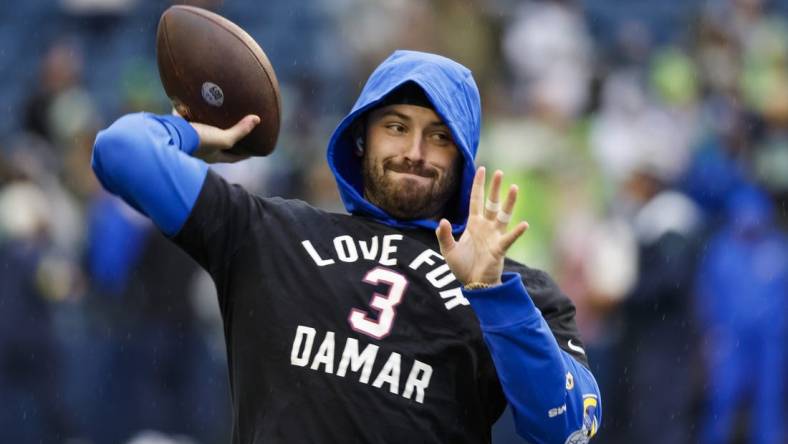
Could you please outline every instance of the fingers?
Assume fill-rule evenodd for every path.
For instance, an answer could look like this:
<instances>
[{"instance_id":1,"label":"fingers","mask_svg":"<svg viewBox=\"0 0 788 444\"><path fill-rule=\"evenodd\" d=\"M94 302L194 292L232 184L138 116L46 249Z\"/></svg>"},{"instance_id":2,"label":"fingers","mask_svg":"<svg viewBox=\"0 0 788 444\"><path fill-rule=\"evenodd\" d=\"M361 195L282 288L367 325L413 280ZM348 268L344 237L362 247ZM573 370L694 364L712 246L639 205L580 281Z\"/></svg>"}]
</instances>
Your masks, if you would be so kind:
<instances>
[{"instance_id":1,"label":"fingers","mask_svg":"<svg viewBox=\"0 0 788 444\"><path fill-rule=\"evenodd\" d=\"M501 237L500 244L503 252L507 251L516 240L527 230L529 226L526 221L521 221L515 228L510 231L506 233Z\"/></svg>"},{"instance_id":2,"label":"fingers","mask_svg":"<svg viewBox=\"0 0 788 444\"><path fill-rule=\"evenodd\" d=\"M476 171L473 182L470 199L469 210L471 215L482 214L484 203L484 195L485 171L485 167L479 167Z\"/></svg>"},{"instance_id":3,"label":"fingers","mask_svg":"<svg viewBox=\"0 0 788 444\"><path fill-rule=\"evenodd\" d=\"M516 201L518 189L516 185L510 186L503 207L499 200L500 189L503 179L503 171L496 170L491 181L490 188L484 207L484 217L490 221L496 221L498 226L501 230L505 230L511 218Z\"/></svg>"},{"instance_id":4,"label":"fingers","mask_svg":"<svg viewBox=\"0 0 788 444\"><path fill-rule=\"evenodd\" d=\"M244 137L250 133L260 122L260 117L256 115L247 115L232 127L226 130L226 133L229 139L229 147L233 146Z\"/></svg>"},{"instance_id":5,"label":"fingers","mask_svg":"<svg viewBox=\"0 0 788 444\"><path fill-rule=\"evenodd\" d=\"M506 199L503 205L502 211L498 213L497 218L498 225L502 231L505 231L513 213L519 190L517 186L513 184L509 188ZM512 230L503 234L500 241L500 245L503 251L507 251L516 240L530 227L526 221L522 221Z\"/></svg>"},{"instance_id":6,"label":"fingers","mask_svg":"<svg viewBox=\"0 0 788 444\"><path fill-rule=\"evenodd\" d=\"M440 246L441 254L445 257L449 252L453 250L456 245L456 242L453 236L451 229L451 224L445 219L441 219L441 220L436 231L436 235Z\"/></svg>"},{"instance_id":7,"label":"fingers","mask_svg":"<svg viewBox=\"0 0 788 444\"><path fill-rule=\"evenodd\" d=\"M505 253L511 246L528 228L528 223L524 221L519 223L515 228L507 232L506 229L512 216L517 199L519 190L517 185L510 186L503 204L499 201L500 190L503 180L503 172L496 169L491 181L488 198L484 199L485 167L479 167L474 178L470 201L470 214L483 215L485 219L496 224L500 234L500 246ZM451 227L447 220L442 220L436 232L441 248L442 254L448 253L456 244L451 232Z\"/></svg>"},{"instance_id":8,"label":"fingers","mask_svg":"<svg viewBox=\"0 0 788 444\"><path fill-rule=\"evenodd\" d=\"M491 181L490 190L488 194L487 199L485 202L485 207L484 214L485 218L492 220L497 216L500 209L499 195L503 174L500 170L496 170Z\"/></svg>"},{"instance_id":9,"label":"fingers","mask_svg":"<svg viewBox=\"0 0 788 444\"><path fill-rule=\"evenodd\" d=\"M497 214L497 220L502 228L506 228L513 213L515 204L517 199L518 189L517 185L512 184L509 188L506 199L502 207L502 211Z\"/></svg>"}]
</instances>

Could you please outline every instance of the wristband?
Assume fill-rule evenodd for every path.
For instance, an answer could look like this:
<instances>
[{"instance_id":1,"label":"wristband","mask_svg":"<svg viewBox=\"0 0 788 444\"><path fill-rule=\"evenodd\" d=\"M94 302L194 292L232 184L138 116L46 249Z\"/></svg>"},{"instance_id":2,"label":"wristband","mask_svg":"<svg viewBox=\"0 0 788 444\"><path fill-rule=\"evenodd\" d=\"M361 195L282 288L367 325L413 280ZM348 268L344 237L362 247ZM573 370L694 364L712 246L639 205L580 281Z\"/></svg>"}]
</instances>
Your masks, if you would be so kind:
<instances>
[{"instance_id":1,"label":"wristband","mask_svg":"<svg viewBox=\"0 0 788 444\"><path fill-rule=\"evenodd\" d=\"M495 286L495 284L491 284L479 282L471 282L464 285L464 289L467 290L473 290L490 288Z\"/></svg>"}]
</instances>

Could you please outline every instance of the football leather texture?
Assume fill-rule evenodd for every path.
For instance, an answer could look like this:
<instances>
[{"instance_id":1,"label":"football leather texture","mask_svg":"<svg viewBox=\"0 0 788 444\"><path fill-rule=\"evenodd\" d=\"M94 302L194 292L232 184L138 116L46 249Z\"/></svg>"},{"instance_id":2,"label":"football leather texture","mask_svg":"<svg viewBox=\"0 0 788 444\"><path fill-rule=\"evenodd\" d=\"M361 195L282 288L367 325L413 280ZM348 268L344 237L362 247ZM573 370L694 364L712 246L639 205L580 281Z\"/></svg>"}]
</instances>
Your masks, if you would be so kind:
<instances>
[{"instance_id":1,"label":"football leather texture","mask_svg":"<svg viewBox=\"0 0 788 444\"><path fill-rule=\"evenodd\" d=\"M254 156L266 156L274 150L280 127L281 105L279 86L273 67L262 49L248 33L234 23L219 15L201 8L177 4L167 9L160 18L157 33L157 63L162 84L176 111L187 120L206 124L225 129L235 125L244 115L255 114L261 118L261 123L229 151L234 154Z\"/></svg>"}]
</instances>

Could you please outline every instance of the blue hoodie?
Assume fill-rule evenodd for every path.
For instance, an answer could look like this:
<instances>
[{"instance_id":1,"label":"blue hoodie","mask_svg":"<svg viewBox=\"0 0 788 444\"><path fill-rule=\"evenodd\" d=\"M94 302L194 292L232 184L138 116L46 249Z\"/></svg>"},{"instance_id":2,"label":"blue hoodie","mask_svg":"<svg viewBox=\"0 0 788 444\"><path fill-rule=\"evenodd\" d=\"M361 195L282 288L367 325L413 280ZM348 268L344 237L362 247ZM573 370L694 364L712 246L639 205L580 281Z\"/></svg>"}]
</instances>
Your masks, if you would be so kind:
<instances>
[{"instance_id":1,"label":"blue hoodie","mask_svg":"<svg viewBox=\"0 0 788 444\"><path fill-rule=\"evenodd\" d=\"M438 114L451 131L454 140L463 158L463 167L458 206L449 210L445 217L452 223L453 231L457 233L463 232L467 219L469 197L475 170L474 161L479 142L481 115L479 92L471 73L467 68L447 58L437 55L413 51L400 50L393 53L372 73L350 113L340 122L329 142L327 156L328 163L335 176L342 199L348 212L368 216L388 225L403 228L412 227L437 229L437 222L429 219L406 221L397 220L381 209L364 199L360 159L353 154L355 145L350 130L354 121L376 106L390 93L407 82L414 82L422 88Z\"/></svg>"}]
</instances>

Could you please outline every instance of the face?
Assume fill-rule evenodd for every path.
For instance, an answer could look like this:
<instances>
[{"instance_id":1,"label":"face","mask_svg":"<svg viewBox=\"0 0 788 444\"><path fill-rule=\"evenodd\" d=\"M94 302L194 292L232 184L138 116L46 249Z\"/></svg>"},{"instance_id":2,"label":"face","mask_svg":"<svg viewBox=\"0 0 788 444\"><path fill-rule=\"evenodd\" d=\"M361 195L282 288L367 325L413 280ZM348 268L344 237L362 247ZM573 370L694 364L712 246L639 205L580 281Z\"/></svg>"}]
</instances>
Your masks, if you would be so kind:
<instances>
[{"instance_id":1,"label":"face","mask_svg":"<svg viewBox=\"0 0 788 444\"><path fill-rule=\"evenodd\" d=\"M422 219L439 219L446 205L458 188L461 168L461 157L448 128L434 111L428 108L412 105L390 105L372 111L367 118L363 173L365 198L391 215L401 220Z\"/></svg>"}]
</instances>

